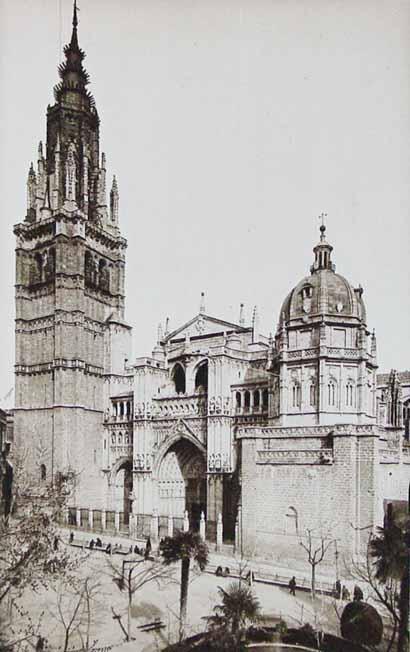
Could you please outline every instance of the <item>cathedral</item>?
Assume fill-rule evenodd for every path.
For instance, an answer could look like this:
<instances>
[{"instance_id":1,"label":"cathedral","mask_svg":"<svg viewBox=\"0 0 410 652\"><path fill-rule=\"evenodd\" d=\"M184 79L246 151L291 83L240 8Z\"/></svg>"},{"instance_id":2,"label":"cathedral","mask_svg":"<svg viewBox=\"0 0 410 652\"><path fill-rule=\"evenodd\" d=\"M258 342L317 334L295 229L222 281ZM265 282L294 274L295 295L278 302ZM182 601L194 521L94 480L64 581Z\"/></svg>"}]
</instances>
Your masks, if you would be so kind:
<instances>
[{"instance_id":1,"label":"cathedral","mask_svg":"<svg viewBox=\"0 0 410 652\"><path fill-rule=\"evenodd\" d=\"M74 3L72 36L59 69L60 81L54 90L55 103L47 108L46 146L39 144L37 166L29 169L27 185L27 215L14 229L16 240L16 330L14 451L22 455L28 471L41 484L71 472L73 487L66 519L70 526L130 533L135 539L151 536L154 540L183 527L199 530L212 544L231 546L249 556L259 554L285 560L301 554L299 540L307 529L334 542L335 550L351 556L362 553L369 534L389 509L399 509L407 498L410 476L410 373L394 371L378 377L376 336L368 326L362 287L355 288L337 271L323 222L311 261L306 260L307 275L287 295L280 308L274 337L260 333L257 310L248 324L240 307L237 324L208 315L202 293L198 314L175 330L160 326L152 354L134 360L131 350L132 328L126 321L124 283L127 242L121 234L118 185L114 176L107 199L106 159L99 142L100 122L78 40L77 10Z\"/></svg>"}]
</instances>

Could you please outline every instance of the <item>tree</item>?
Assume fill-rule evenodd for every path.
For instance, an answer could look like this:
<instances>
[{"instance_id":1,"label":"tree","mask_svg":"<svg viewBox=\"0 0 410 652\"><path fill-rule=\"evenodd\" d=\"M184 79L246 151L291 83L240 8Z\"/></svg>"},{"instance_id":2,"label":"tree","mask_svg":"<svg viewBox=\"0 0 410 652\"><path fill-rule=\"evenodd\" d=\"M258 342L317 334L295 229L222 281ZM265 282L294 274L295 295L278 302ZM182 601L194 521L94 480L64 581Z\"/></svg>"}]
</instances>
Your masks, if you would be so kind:
<instances>
[{"instance_id":1,"label":"tree","mask_svg":"<svg viewBox=\"0 0 410 652\"><path fill-rule=\"evenodd\" d=\"M57 523L71 491L72 474L60 475L50 483L38 484L25 470L24 456L14 455L11 475L9 461L3 456L0 467L0 479L2 487L2 512L0 518L0 616L7 625L5 636L8 647L13 643L17 649L18 641L35 639L38 634L39 623L33 623L30 618L19 606L19 602L26 590L48 585L50 581L66 575L77 565L78 561L70 556L66 547L60 542ZM12 617L13 612L18 612L18 626L13 626ZM5 492L4 482L7 486Z\"/></svg>"},{"instance_id":2,"label":"tree","mask_svg":"<svg viewBox=\"0 0 410 652\"><path fill-rule=\"evenodd\" d=\"M399 584L399 592L398 607L399 617L397 625L398 629L398 637L397 648L398 652L407 652L409 643L408 621L409 617L409 586L410 582L409 571L409 557L408 538L410 534L410 520L409 517L395 520L388 520L383 527L377 529L378 535L371 538L370 543L370 556L374 559L375 578L387 587L391 587L391 579Z\"/></svg>"},{"instance_id":3,"label":"tree","mask_svg":"<svg viewBox=\"0 0 410 652\"><path fill-rule=\"evenodd\" d=\"M146 585L151 582L155 582L159 588L166 582L173 581L173 572L165 569L163 563L156 561L152 562L135 559L136 560L126 560L122 562L121 566L117 566L111 558L108 562L111 576L113 580L120 590L125 592L127 597L127 628L122 623L122 616L117 614L112 607L113 617L117 621L125 636L126 641L132 640L132 625L131 614L134 595Z\"/></svg>"},{"instance_id":4,"label":"tree","mask_svg":"<svg viewBox=\"0 0 410 652\"><path fill-rule=\"evenodd\" d=\"M309 565L311 566L311 586L312 598L315 599L316 595L316 567L324 560L326 553L333 541L322 534L315 536L313 529L306 529L304 538L300 542L301 547L306 551Z\"/></svg>"},{"instance_id":5,"label":"tree","mask_svg":"<svg viewBox=\"0 0 410 652\"><path fill-rule=\"evenodd\" d=\"M96 610L94 606L100 590L100 585L99 581L91 577L87 577L83 580L70 577L66 580L61 581L54 587L52 587L56 594L56 610L49 609L51 616L57 621L58 625L62 630L61 645L58 649L66 652L74 641L77 639L81 649L88 650L96 642L90 640L91 630L91 626L95 619Z\"/></svg>"},{"instance_id":6,"label":"tree","mask_svg":"<svg viewBox=\"0 0 410 652\"><path fill-rule=\"evenodd\" d=\"M249 586L239 582L232 582L225 591L222 587L218 587L218 591L222 600L221 604L214 606L214 615L209 618L208 622L212 629L219 633L229 630L235 645L234 649L238 649L246 627L257 620L260 612L260 605L258 600Z\"/></svg>"},{"instance_id":7,"label":"tree","mask_svg":"<svg viewBox=\"0 0 410 652\"><path fill-rule=\"evenodd\" d=\"M15 506L10 515L0 520L0 605L12 591L16 598L30 585L33 589L40 583L46 583L49 577L66 572L73 564L65 547L59 544L59 538L57 526L58 519L68 494L65 481L61 480L53 485L44 485L35 490L30 487L16 486L16 492L14 496ZM15 497L18 493L18 505Z\"/></svg>"},{"instance_id":8,"label":"tree","mask_svg":"<svg viewBox=\"0 0 410 652\"><path fill-rule=\"evenodd\" d=\"M380 644L383 634L383 621L376 609L372 606L366 603L359 601L355 601L347 604L344 609L341 618L341 633L343 637L356 643L371 646L376 646Z\"/></svg>"},{"instance_id":9,"label":"tree","mask_svg":"<svg viewBox=\"0 0 410 652\"><path fill-rule=\"evenodd\" d=\"M169 565L181 561L181 579L180 602L180 627L179 636L181 641L184 637L187 608L189 577L191 561L194 561L203 572L208 562L208 549L206 545L198 534L191 531L186 532L182 531L178 531L173 537L165 537L160 545L160 550L164 564Z\"/></svg>"}]
</instances>

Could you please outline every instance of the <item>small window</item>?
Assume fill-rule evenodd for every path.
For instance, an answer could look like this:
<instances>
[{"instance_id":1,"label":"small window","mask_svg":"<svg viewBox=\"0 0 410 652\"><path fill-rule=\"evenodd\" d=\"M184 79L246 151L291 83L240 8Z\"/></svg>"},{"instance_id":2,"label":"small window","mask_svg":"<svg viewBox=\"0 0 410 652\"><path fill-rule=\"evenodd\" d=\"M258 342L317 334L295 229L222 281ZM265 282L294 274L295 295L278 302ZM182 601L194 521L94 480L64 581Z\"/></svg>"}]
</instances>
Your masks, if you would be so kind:
<instances>
[{"instance_id":1,"label":"small window","mask_svg":"<svg viewBox=\"0 0 410 652\"><path fill-rule=\"evenodd\" d=\"M286 533L294 535L299 533L298 512L293 506L289 506L286 515Z\"/></svg>"},{"instance_id":2,"label":"small window","mask_svg":"<svg viewBox=\"0 0 410 652\"><path fill-rule=\"evenodd\" d=\"M250 393L247 389L244 394L244 404L245 410L249 410L250 406Z\"/></svg>"},{"instance_id":3,"label":"small window","mask_svg":"<svg viewBox=\"0 0 410 652\"><path fill-rule=\"evenodd\" d=\"M353 381L348 381L346 385L346 395L345 397L346 401L346 405L349 407L353 407L355 403L354 398L354 385Z\"/></svg>"},{"instance_id":4,"label":"small window","mask_svg":"<svg viewBox=\"0 0 410 652\"><path fill-rule=\"evenodd\" d=\"M262 401L263 409L266 410L268 409L268 390L266 389L264 389L262 393Z\"/></svg>"},{"instance_id":5,"label":"small window","mask_svg":"<svg viewBox=\"0 0 410 652\"><path fill-rule=\"evenodd\" d=\"M292 407L297 408L301 407L301 387L299 383L294 383L292 387Z\"/></svg>"},{"instance_id":6,"label":"small window","mask_svg":"<svg viewBox=\"0 0 410 652\"><path fill-rule=\"evenodd\" d=\"M336 404L336 383L337 382L332 379L331 379L328 384L328 405L331 406L335 406Z\"/></svg>"},{"instance_id":7,"label":"small window","mask_svg":"<svg viewBox=\"0 0 410 652\"><path fill-rule=\"evenodd\" d=\"M46 480L46 468L45 464L41 464L40 467L40 478L41 482L45 482Z\"/></svg>"},{"instance_id":8,"label":"small window","mask_svg":"<svg viewBox=\"0 0 410 652\"><path fill-rule=\"evenodd\" d=\"M253 403L255 408L259 408L260 404L260 392L259 390L255 390L254 392L253 399Z\"/></svg>"},{"instance_id":9,"label":"small window","mask_svg":"<svg viewBox=\"0 0 410 652\"><path fill-rule=\"evenodd\" d=\"M304 299L311 298L312 296L313 290L312 286L305 286L302 290L302 298Z\"/></svg>"},{"instance_id":10,"label":"small window","mask_svg":"<svg viewBox=\"0 0 410 652\"><path fill-rule=\"evenodd\" d=\"M311 382L309 390L310 392L310 406L312 406L312 407L316 405L316 386L314 382Z\"/></svg>"}]
</instances>

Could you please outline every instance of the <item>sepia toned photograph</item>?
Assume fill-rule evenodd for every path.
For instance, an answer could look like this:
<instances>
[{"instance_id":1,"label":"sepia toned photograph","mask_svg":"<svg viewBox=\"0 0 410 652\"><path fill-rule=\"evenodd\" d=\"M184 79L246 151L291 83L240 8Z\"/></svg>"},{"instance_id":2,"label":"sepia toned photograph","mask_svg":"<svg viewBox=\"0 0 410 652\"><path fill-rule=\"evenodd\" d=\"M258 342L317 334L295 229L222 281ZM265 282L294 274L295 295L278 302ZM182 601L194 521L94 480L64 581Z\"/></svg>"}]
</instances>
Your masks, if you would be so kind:
<instances>
[{"instance_id":1,"label":"sepia toned photograph","mask_svg":"<svg viewBox=\"0 0 410 652\"><path fill-rule=\"evenodd\" d=\"M291 652L410 652L410 3L401 0L0 0L0 264L2 301L0 395L0 652L110 652Z\"/></svg>"}]
</instances>

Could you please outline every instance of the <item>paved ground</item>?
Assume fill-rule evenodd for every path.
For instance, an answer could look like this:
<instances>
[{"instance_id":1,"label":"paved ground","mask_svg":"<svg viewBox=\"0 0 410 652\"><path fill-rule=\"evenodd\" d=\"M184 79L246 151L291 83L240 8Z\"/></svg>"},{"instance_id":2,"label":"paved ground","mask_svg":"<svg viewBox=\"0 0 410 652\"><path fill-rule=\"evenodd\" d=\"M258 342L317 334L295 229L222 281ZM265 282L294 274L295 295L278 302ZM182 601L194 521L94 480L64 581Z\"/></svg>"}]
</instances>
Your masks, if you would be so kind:
<instances>
[{"instance_id":1,"label":"paved ground","mask_svg":"<svg viewBox=\"0 0 410 652\"><path fill-rule=\"evenodd\" d=\"M87 555L86 559L79 569L78 576L100 584L94 603L98 616L91 619L91 640L97 641L97 645L102 647L112 645L118 650L134 650L140 652L152 652L162 649L169 642L175 641L178 629L179 593L179 567L175 567L175 579L171 582L149 583L134 594L132 616L132 633L136 640L123 645L124 637L117 621L113 619L112 609L121 616L125 627L127 620L127 597L112 580L112 564L119 569L124 559L137 558L133 556L110 555L97 551L86 552L71 547L72 555ZM296 597L290 595L287 588L254 582L253 588L261 604L262 612L277 617L283 617L290 626L307 622L314 624L315 619L309 592L298 591ZM75 604L75 598L59 600L58 591L51 589L29 596L25 605L34 620L42 615L45 633L49 641L51 649L56 650L63 641L64 631L60 610L66 623ZM218 586L226 587L233 580L205 573L199 574L193 573L189 590L187 635L202 631L205 625L203 617L211 613L214 605L218 603ZM328 631L337 631L337 622L333 599L323 595L317 600L316 615ZM141 631L138 626L152 621L157 617L166 625L159 633ZM223 558L212 556L212 563L219 562L233 569L232 557L225 563ZM79 649L79 636L72 638L70 649ZM150 562L144 562L140 569L150 567ZM85 623L81 629L85 631Z\"/></svg>"}]
</instances>

